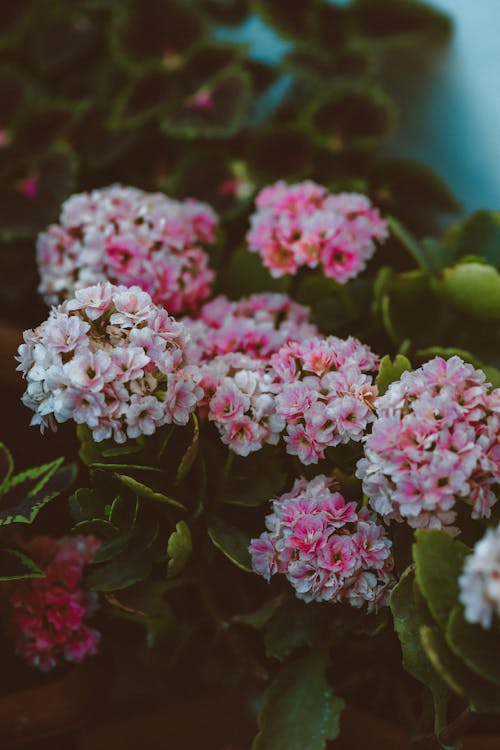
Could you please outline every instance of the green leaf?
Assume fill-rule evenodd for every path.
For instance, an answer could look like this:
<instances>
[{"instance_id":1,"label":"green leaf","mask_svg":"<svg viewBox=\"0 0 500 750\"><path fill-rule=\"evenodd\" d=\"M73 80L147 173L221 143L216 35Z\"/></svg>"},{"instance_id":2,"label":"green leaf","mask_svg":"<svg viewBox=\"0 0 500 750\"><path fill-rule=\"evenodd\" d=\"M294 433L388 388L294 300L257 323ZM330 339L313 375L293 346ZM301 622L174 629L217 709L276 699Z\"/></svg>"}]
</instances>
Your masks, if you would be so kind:
<instances>
[{"instance_id":1,"label":"green leaf","mask_svg":"<svg viewBox=\"0 0 500 750\"><path fill-rule=\"evenodd\" d=\"M193 425L193 435L192 440L188 448L184 454L178 467L176 476L177 482L183 481L188 475L198 454L200 433L198 420L195 414L190 414L190 420Z\"/></svg>"},{"instance_id":2,"label":"green leaf","mask_svg":"<svg viewBox=\"0 0 500 750\"><path fill-rule=\"evenodd\" d=\"M376 87L350 86L339 86L313 102L304 115L306 125L313 129L319 142L330 151L339 152L348 148L371 149L380 145L390 134L395 124L396 112L394 104L384 91Z\"/></svg>"},{"instance_id":3,"label":"green leaf","mask_svg":"<svg viewBox=\"0 0 500 750\"><path fill-rule=\"evenodd\" d=\"M132 498L128 497L117 496L113 501L109 513L109 520L116 526L123 531L128 531L134 529L139 511L139 501L137 497Z\"/></svg>"},{"instance_id":4,"label":"green leaf","mask_svg":"<svg viewBox=\"0 0 500 750\"><path fill-rule=\"evenodd\" d=\"M478 255L491 265L500 267L500 211L479 211L474 213L463 222L453 225L446 233L444 237L444 244L451 258L455 261L462 257L470 255Z\"/></svg>"},{"instance_id":5,"label":"green leaf","mask_svg":"<svg viewBox=\"0 0 500 750\"><path fill-rule=\"evenodd\" d=\"M436 9L416 0L356 0L353 4L353 11L354 19L362 34L379 41L384 42L406 40L410 38L432 37L445 38L450 32L452 26L450 18L445 14Z\"/></svg>"},{"instance_id":6,"label":"green leaf","mask_svg":"<svg viewBox=\"0 0 500 750\"><path fill-rule=\"evenodd\" d=\"M17 549L5 548L0 548L0 582L46 577L44 573L36 563L23 552Z\"/></svg>"},{"instance_id":7,"label":"green leaf","mask_svg":"<svg viewBox=\"0 0 500 750\"><path fill-rule=\"evenodd\" d=\"M306 34L312 30L316 10L318 6L317 0L309 0L309 2L304 2L301 0L255 0L256 10L272 25L276 26L278 32L283 35L302 40Z\"/></svg>"},{"instance_id":8,"label":"green leaf","mask_svg":"<svg viewBox=\"0 0 500 750\"><path fill-rule=\"evenodd\" d=\"M333 740L338 736L340 729L340 715L344 705L343 700L334 696L331 691L325 676L328 660L327 655L321 651L312 651L286 665L265 693L262 707L259 717L259 732L252 746L252 750L324 750L328 740Z\"/></svg>"},{"instance_id":9,"label":"green leaf","mask_svg":"<svg viewBox=\"0 0 500 750\"><path fill-rule=\"evenodd\" d=\"M171 111L161 119L161 127L165 134L170 136L195 139L201 137L226 137L236 134L241 126L251 99L251 80L245 72L237 69L224 71L214 79L210 81L199 91L195 91L177 108L172 107ZM200 93L204 94L208 103L199 105L197 97Z\"/></svg>"},{"instance_id":10,"label":"green leaf","mask_svg":"<svg viewBox=\"0 0 500 750\"><path fill-rule=\"evenodd\" d=\"M40 491L58 469L62 466L65 458L61 457L48 463L22 471L12 477L9 482L7 490L9 491L16 487L23 485L23 491L29 494Z\"/></svg>"},{"instance_id":11,"label":"green leaf","mask_svg":"<svg viewBox=\"0 0 500 750\"><path fill-rule=\"evenodd\" d=\"M7 447L2 443L0 443L0 495L5 492L14 468L14 464L12 456Z\"/></svg>"},{"instance_id":12,"label":"green leaf","mask_svg":"<svg viewBox=\"0 0 500 750\"><path fill-rule=\"evenodd\" d=\"M282 605L284 599L282 595L280 595L268 601L256 610L246 613L234 615L231 619L235 623L247 625L255 629L260 630L268 623L275 613Z\"/></svg>"},{"instance_id":13,"label":"green leaf","mask_svg":"<svg viewBox=\"0 0 500 750\"><path fill-rule=\"evenodd\" d=\"M162 0L150 0L145 4L139 0L131 0L131 2L121 4L113 17L114 21L111 38L112 50L120 64L135 69L141 69L144 65L163 61L167 70L174 70L181 67L189 50L200 39L204 26L203 14L179 2L170 1L166 3Z\"/></svg>"},{"instance_id":14,"label":"green leaf","mask_svg":"<svg viewBox=\"0 0 500 750\"><path fill-rule=\"evenodd\" d=\"M250 539L244 532L228 523L222 519L212 516L209 521L208 534L213 544L234 564L241 569L251 573L252 571L249 549Z\"/></svg>"},{"instance_id":15,"label":"green leaf","mask_svg":"<svg viewBox=\"0 0 500 750\"><path fill-rule=\"evenodd\" d=\"M321 636L318 626L317 616L318 612L316 608L302 602L292 601L278 609L268 623L265 634L265 641L266 655L271 658L275 658L282 661L299 648L305 645L313 646Z\"/></svg>"},{"instance_id":16,"label":"green leaf","mask_svg":"<svg viewBox=\"0 0 500 750\"><path fill-rule=\"evenodd\" d=\"M378 389L378 395L380 396L385 393L392 382L399 380L403 372L407 371L411 371L412 367L410 361L404 356L398 353L392 362L388 354L381 359L379 370L375 380L375 383Z\"/></svg>"},{"instance_id":17,"label":"green leaf","mask_svg":"<svg viewBox=\"0 0 500 750\"><path fill-rule=\"evenodd\" d=\"M249 252L246 248L240 248L231 254L227 268L221 271L219 283L222 291L234 298L263 291L286 292L290 284L290 276L285 276L278 279L273 279L257 254Z\"/></svg>"},{"instance_id":18,"label":"green leaf","mask_svg":"<svg viewBox=\"0 0 500 750\"><path fill-rule=\"evenodd\" d=\"M178 501L173 499L162 493L156 491L135 479L127 475L115 473L114 476L120 483L140 497L146 499L160 502L185 510L185 506Z\"/></svg>"},{"instance_id":19,"label":"green leaf","mask_svg":"<svg viewBox=\"0 0 500 750\"><path fill-rule=\"evenodd\" d=\"M191 533L187 524L181 520L176 525L176 530L169 536L167 547L167 553L170 559L167 567L169 576L176 576L185 568L192 553L192 542Z\"/></svg>"},{"instance_id":20,"label":"green leaf","mask_svg":"<svg viewBox=\"0 0 500 750\"><path fill-rule=\"evenodd\" d=\"M428 624L427 619L418 604L415 595L415 573L413 567L406 569L392 592L390 604L393 616L395 629L400 641L403 655L403 665L410 674L429 688L432 693L434 703L436 720L436 730L440 731L446 724L446 709L449 691L433 667L426 654L421 642L420 633L421 628Z\"/></svg>"},{"instance_id":21,"label":"green leaf","mask_svg":"<svg viewBox=\"0 0 500 750\"><path fill-rule=\"evenodd\" d=\"M445 182L431 167L412 160L393 158L378 159L374 166L370 182L372 187L370 192L383 213L397 215L405 224L410 223L414 226L428 221L429 214L456 213L460 207L456 199ZM449 254L437 241L432 249L426 246L426 241L422 240L423 249L438 268L446 267Z\"/></svg>"},{"instance_id":22,"label":"green leaf","mask_svg":"<svg viewBox=\"0 0 500 750\"><path fill-rule=\"evenodd\" d=\"M448 618L452 610L458 605L459 589L458 578L462 572L465 558L471 552L463 543L452 538L445 531L420 529L415 532L416 541L413 547L413 556L416 567L416 577L421 591L433 616L443 630L446 626Z\"/></svg>"},{"instance_id":23,"label":"green leaf","mask_svg":"<svg viewBox=\"0 0 500 750\"><path fill-rule=\"evenodd\" d=\"M24 472L11 480L9 489L9 506L0 508L0 526L18 523L31 524L35 519L41 509L75 481L77 470L73 463L63 467L47 473L38 481L25 476L29 472ZM35 482L35 486L24 496L24 484ZM15 501L11 495L10 488L15 488ZM20 484L13 484L17 478ZM21 493L22 499L16 499Z\"/></svg>"},{"instance_id":24,"label":"green leaf","mask_svg":"<svg viewBox=\"0 0 500 750\"><path fill-rule=\"evenodd\" d=\"M434 280L434 288L437 294L442 295L444 299L452 305L470 315L481 320L500 320L500 275L496 268L487 264L476 262L463 262L451 268L445 269L438 279Z\"/></svg>"},{"instance_id":25,"label":"green leaf","mask_svg":"<svg viewBox=\"0 0 500 750\"><path fill-rule=\"evenodd\" d=\"M151 571L152 566L150 561L144 558L141 550L134 552L126 551L118 555L111 560L93 569L87 579L87 584L91 589L99 591L114 591L127 588L147 578Z\"/></svg>"},{"instance_id":26,"label":"green leaf","mask_svg":"<svg viewBox=\"0 0 500 750\"><path fill-rule=\"evenodd\" d=\"M160 473L162 470L158 467L139 464L110 463L94 462L89 464L92 469L110 470L114 471L118 469L136 470L156 473Z\"/></svg>"},{"instance_id":27,"label":"green leaf","mask_svg":"<svg viewBox=\"0 0 500 750\"><path fill-rule=\"evenodd\" d=\"M388 334L396 344L400 345L409 338L415 347L424 347L439 340L440 323L442 315L440 303L432 291L429 276L421 270L413 270L400 273L388 282L381 299L381 310L384 325ZM415 310L419 310L419 315L415 316Z\"/></svg>"},{"instance_id":28,"label":"green leaf","mask_svg":"<svg viewBox=\"0 0 500 750\"><path fill-rule=\"evenodd\" d=\"M462 660L469 668L480 676L500 687L500 656L498 648L498 633L494 630L486 630L479 625L469 623L465 620L462 607L456 607L451 614L446 629L446 641L456 656Z\"/></svg>"},{"instance_id":29,"label":"green leaf","mask_svg":"<svg viewBox=\"0 0 500 750\"><path fill-rule=\"evenodd\" d=\"M500 713L500 689L496 688L492 683L480 678L455 657L448 647L441 633L435 628L424 626L421 630L421 640L426 653L433 666L443 679L453 691L469 701L473 709L482 713Z\"/></svg>"},{"instance_id":30,"label":"green leaf","mask_svg":"<svg viewBox=\"0 0 500 750\"><path fill-rule=\"evenodd\" d=\"M400 223L395 217L389 216L387 219L389 227L392 232L411 255L423 271L430 272L433 270L432 260L427 254L424 248L409 231L409 230Z\"/></svg>"},{"instance_id":31,"label":"green leaf","mask_svg":"<svg viewBox=\"0 0 500 750\"><path fill-rule=\"evenodd\" d=\"M255 475L255 480L249 482L248 476L240 479L234 478L224 489L223 495L216 499L220 502L247 507L256 507L268 502L278 495L283 488L287 477L286 473L281 471L275 471L271 465L268 468L269 473L264 475Z\"/></svg>"},{"instance_id":32,"label":"green leaf","mask_svg":"<svg viewBox=\"0 0 500 750\"><path fill-rule=\"evenodd\" d=\"M78 488L69 500L71 512L76 521L81 521L99 517L103 511L103 504L94 490L90 488Z\"/></svg>"}]
</instances>

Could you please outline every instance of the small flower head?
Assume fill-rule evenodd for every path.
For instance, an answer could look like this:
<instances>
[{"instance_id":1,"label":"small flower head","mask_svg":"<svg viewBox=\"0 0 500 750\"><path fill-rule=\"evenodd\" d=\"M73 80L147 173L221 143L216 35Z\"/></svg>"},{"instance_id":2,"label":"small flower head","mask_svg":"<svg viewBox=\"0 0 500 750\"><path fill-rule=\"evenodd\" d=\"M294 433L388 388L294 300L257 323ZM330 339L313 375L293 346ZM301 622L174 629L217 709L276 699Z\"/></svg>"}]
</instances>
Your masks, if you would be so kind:
<instances>
[{"instance_id":1,"label":"small flower head","mask_svg":"<svg viewBox=\"0 0 500 750\"><path fill-rule=\"evenodd\" d=\"M376 419L372 432L365 440L365 456L358 464L357 474L363 481L363 487L373 508L387 520L405 521L414 528L434 528L451 527L456 517L455 504L461 499L470 505L473 518L488 517L496 500L495 488L500 482L500 453L498 449L498 437L500 426L498 405L499 391L492 391L486 382L484 373L465 363L457 355L447 360L437 357L413 372L404 372L399 381L392 383L386 393L375 401Z\"/></svg>"},{"instance_id":2,"label":"small flower head","mask_svg":"<svg viewBox=\"0 0 500 750\"><path fill-rule=\"evenodd\" d=\"M86 621L94 612L97 602L94 595L87 593L82 587L82 578L84 566L90 563L99 545L98 540L93 537L65 537L57 540L50 537L42 536L34 538L27 546L27 551L44 571L46 577L21 581L11 585L4 606L6 629L15 639L17 653L31 665L45 672L66 662L82 662L87 656L96 655L100 637L99 632L89 627Z\"/></svg>"},{"instance_id":3,"label":"small flower head","mask_svg":"<svg viewBox=\"0 0 500 750\"><path fill-rule=\"evenodd\" d=\"M325 188L310 181L289 185L281 181L262 190L256 198L256 211L251 218L251 226L247 237L250 251L259 253L272 275L278 277L284 274L295 274L302 266L314 268L321 264L325 275L343 284L358 275L375 252L375 242L385 240L387 236L387 225L366 196L351 193L329 194Z\"/></svg>"},{"instance_id":4,"label":"small flower head","mask_svg":"<svg viewBox=\"0 0 500 750\"><path fill-rule=\"evenodd\" d=\"M305 465L315 463L324 458L326 448L353 441L360 441L373 418L371 403L377 393L369 372L377 368L378 361L369 348L352 338L345 340L330 336L313 338L304 341L284 344L271 359L271 364L279 379L278 393L276 399L276 413L286 421L285 440L288 452L297 456Z\"/></svg>"},{"instance_id":5,"label":"small flower head","mask_svg":"<svg viewBox=\"0 0 500 750\"><path fill-rule=\"evenodd\" d=\"M202 393L198 385L198 371L191 372L189 364L193 355L190 337L183 325L175 321L162 309L153 304L150 296L137 287L115 287L108 282L76 291L75 297L52 309L47 321L34 330L25 332L25 343L19 347L19 368L28 382L23 402L36 413L31 424L61 423L71 419L90 428L96 442L111 438L120 443L129 438L153 434L158 427L167 423L186 424Z\"/></svg>"},{"instance_id":6,"label":"small flower head","mask_svg":"<svg viewBox=\"0 0 500 750\"><path fill-rule=\"evenodd\" d=\"M52 225L39 236L37 247L41 281L39 290L48 303L55 303L72 296L75 290L100 282L109 281L129 287L137 285L150 294L154 302L165 306L174 313L184 310L193 310L209 295L214 273L208 268L208 257L202 246L213 242L218 218L208 205L192 200L182 202L174 201L159 193L150 194L135 188L114 186L72 196L63 205L59 224Z\"/></svg>"},{"instance_id":7,"label":"small flower head","mask_svg":"<svg viewBox=\"0 0 500 750\"><path fill-rule=\"evenodd\" d=\"M346 501L341 494L332 489L332 480L321 474L310 481L302 478L295 481L292 491L272 501L273 511L266 518L267 531L251 541L250 550L254 570L268 580L277 573L284 574L295 590L298 597L307 602L318 601L347 602L356 607L366 604L369 612L386 603L393 580L391 574L392 566L391 543L374 514L358 508L355 503Z\"/></svg>"}]
</instances>

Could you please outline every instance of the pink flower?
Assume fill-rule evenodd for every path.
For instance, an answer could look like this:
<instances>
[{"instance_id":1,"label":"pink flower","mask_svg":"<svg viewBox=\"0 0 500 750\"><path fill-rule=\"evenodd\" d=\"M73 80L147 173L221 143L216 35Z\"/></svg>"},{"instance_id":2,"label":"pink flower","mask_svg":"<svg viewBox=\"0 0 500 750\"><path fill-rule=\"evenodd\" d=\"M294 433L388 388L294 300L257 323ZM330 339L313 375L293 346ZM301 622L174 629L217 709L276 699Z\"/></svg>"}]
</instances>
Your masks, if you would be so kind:
<instances>
[{"instance_id":1,"label":"pink flower","mask_svg":"<svg viewBox=\"0 0 500 750\"><path fill-rule=\"evenodd\" d=\"M266 518L267 531L251 541L250 552L254 570L268 580L277 573L284 574L300 599L309 602L314 601L347 602L357 607L367 604L368 612L387 604L388 593L394 582L390 572L392 568L391 543L374 514L363 508L357 511L354 503L347 503L340 493L331 491L332 480L322 474L309 481L303 478L297 479L291 491L272 501L272 511Z\"/></svg>"},{"instance_id":2,"label":"pink flower","mask_svg":"<svg viewBox=\"0 0 500 750\"><path fill-rule=\"evenodd\" d=\"M184 325L173 320L165 310L154 305L149 295L138 287L118 287L105 283L77 291L74 298L53 309L45 322L34 331L25 333L25 343L19 349L20 369L28 382L23 402L36 413L32 423L43 427L48 420L59 423L72 419L78 424L85 424L91 429L95 442L111 438L120 443L143 434L150 435L160 426L171 423L186 424L203 392L199 385L200 371L190 364L193 357L193 345Z\"/></svg>"},{"instance_id":3,"label":"pink flower","mask_svg":"<svg viewBox=\"0 0 500 750\"><path fill-rule=\"evenodd\" d=\"M154 302L165 306L172 312L196 309L201 302L209 296L214 275L208 266L208 257L203 246L214 241L217 216L208 205L192 200L182 202L174 201L159 193L150 194L134 188L115 185L106 188L72 196L63 204L59 224L52 225L38 237L37 250L41 281L39 289L48 303L54 304L72 296L76 290L107 280L117 285L133 286L137 285L150 294Z\"/></svg>"},{"instance_id":4,"label":"pink flower","mask_svg":"<svg viewBox=\"0 0 500 750\"><path fill-rule=\"evenodd\" d=\"M386 224L365 196L350 194L331 195L325 188L310 181L289 185L281 181L262 190L256 197L256 211L250 219L250 230L247 236L250 251L259 253L273 276L281 276L286 273L295 274L302 266L314 267L321 262L325 275L343 284L360 273L375 251L375 241L383 242L388 235Z\"/></svg>"},{"instance_id":5,"label":"pink flower","mask_svg":"<svg viewBox=\"0 0 500 750\"><path fill-rule=\"evenodd\" d=\"M96 654L100 635L97 631L89 628L85 622L95 609L96 599L82 589L82 578L84 566L90 562L100 542L93 537L68 537L57 540L43 536L33 539L27 546L27 551L44 570L45 578L26 580L11 584L9 593L5 601L4 614L6 629L15 639L17 652L31 665L43 671L48 671L66 661L81 661L88 656Z\"/></svg>"},{"instance_id":6,"label":"pink flower","mask_svg":"<svg viewBox=\"0 0 500 750\"><path fill-rule=\"evenodd\" d=\"M485 382L485 375L455 356L446 361L438 356L413 372L404 372L399 381L391 384L385 395L374 402L377 416L371 435L365 438L365 458L358 463L357 474L363 481L364 492L369 496L371 506L387 520L406 521L411 527L448 528L452 534L457 532L451 526L456 518L456 505L460 500L472 506L472 517L488 517L496 500L492 487L500 482L500 453L498 449L498 421L493 409L499 394Z\"/></svg>"},{"instance_id":7,"label":"pink flower","mask_svg":"<svg viewBox=\"0 0 500 750\"><path fill-rule=\"evenodd\" d=\"M377 392L372 380L364 371L377 368L377 359L369 349L354 339L343 340L331 336L284 344L271 358L271 365L277 376L276 414L286 421L285 440L288 452L297 456L306 465L315 463L324 458L326 448L353 441L360 441L374 417L371 404Z\"/></svg>"}]
</instances>

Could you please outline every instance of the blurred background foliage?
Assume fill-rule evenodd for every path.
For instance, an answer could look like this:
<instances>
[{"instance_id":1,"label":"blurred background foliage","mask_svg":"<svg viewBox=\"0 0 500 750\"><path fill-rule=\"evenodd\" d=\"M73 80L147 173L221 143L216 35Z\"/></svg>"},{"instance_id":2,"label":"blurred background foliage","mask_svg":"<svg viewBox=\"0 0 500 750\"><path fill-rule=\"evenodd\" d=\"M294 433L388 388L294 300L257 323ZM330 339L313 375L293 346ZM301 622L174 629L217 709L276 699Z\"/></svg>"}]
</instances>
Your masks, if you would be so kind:
<instances>
[{"instance_id":1,"label":"blurred background foliage","mask_svg":"<svg viewBox=\"0 0 500 750\"><path fill-rule=\"evenodd\" d=\"M419 236L435 230L444 215L456 212L460 206L444 182L426 165L389 156L385 149L399 114L391 94L391 72L402 60L426 63L448 38L452 27L447 16L416 0L354 0L337 4L321 0L165 0L20 0L3 5L0 14L0 217L2 317L30 326L45 314L36 294L35 238L38 231L57 218L61 202L73 192L120 182L182 198L189 195L210 202L223 217L221 242L211 261L221 270L219 289L239 294L255 272L254 288L277 288L255 265L258 259L240 251L255 190L276 179L314 179L335 190L365 190L383 211L395 215ZM378 253L376 265L404 270L409 261L395 239Z\"/></svg>"}]
</instances>

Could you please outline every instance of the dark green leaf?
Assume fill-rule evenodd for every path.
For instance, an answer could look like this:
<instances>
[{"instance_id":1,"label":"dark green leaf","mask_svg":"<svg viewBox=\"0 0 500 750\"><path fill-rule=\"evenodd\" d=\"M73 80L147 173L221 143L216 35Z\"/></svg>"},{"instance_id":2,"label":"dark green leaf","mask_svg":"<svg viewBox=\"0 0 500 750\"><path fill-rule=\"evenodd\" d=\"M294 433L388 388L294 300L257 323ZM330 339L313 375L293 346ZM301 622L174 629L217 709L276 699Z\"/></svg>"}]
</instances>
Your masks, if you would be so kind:
<instances>
[{"instance_id":1,"label":"dark green leaf","mask_svg":"<svg viewBox=\"0 0 500 750\"><path fill-rule=\"evenodd\" d=\"M179 483L186 478L190 471L198 454L200 434L198 420L195 414L190 414L190 420L193 426L193 435L192 440L188 448L184 454L178 467L176 478Z\"/></svg>"},{"instance_id":2,"label":"dark green leaf","mask_svg":"<svg viewBox=\"0 0 500 750\"><path fill-rule=\"evenodd\" d=\"M263 705L259 717L259 732L252 746L252 750L324 750L328 740L333 740L338 736L340 729L340 715L344 705L343 700L333 696L325 676L328 660L327 655L320 651L312 651L285 666L265 693Z\"/></svg>"},{"instance_id":3,"label":"dark green leaf","mask_svg":"<svg viewBox=\"0 0 500 750\"><path fill-rule=\"evenodd\" d=\"M494 630L487 630L476 624L469 623L465 620L462 607L457 607L451 613L446 630L446 640L449 646L455 654L459 658L473 671L483 678L500 687L500 656L498 648L498 633Z\"/></svg>"},{"instance_id":4,"label":"dark green leaf","mask_svg":"<svg viewBox=\"0 0 500 750\"><path fill-rule=\"evenodd\" d=\"M27 473L18 475L11 480L10 487L16 490L15 494L15 500L9 491L9 505L0 508L0 526L19 523L31 524L44 506L54 499L76 479L76 467L73 463L61 468L51 471L44 475L38 481L25 476L23 481L19 478ZM35 487L29 490L28 494L24 495L24 484L35 481ZM19 479L19 484L14 484L15 479ZM17 500L20 493L22 499Z\"/></svg>"},{"instance_id":5,"label":"dark green leaf","mask_svg":"<svg viewBox=\"0 0 500 750\"><path fill-rule=\"evenodd\" d=\"M0 548L0 582L19 580L45 577L44 573L36 563L23 552L17 549Z\"/></svg>"},{"instance_id":6,"label":"dark green leaf","mask_svg":"<svg viewBox=\"0 0 500 750\"><path fill-rule=\"evenodd\" d=\"M0 496L6 490L14 468L14 464L12 456L7 447L2 443L0 443Z\"/></svg>"},{"instance_id":7,"label":"dark green leaf","mask_svg":"<svg viewBox=\"0 0 500 750\"><path fill-rule=\"evenodd\" d=\"M477 211L465 221L454 225L445 233L444 244L453 262L468 255L478 255L491 265L500 267L500 211Z\"/></svg>"},{"instance_id":8,"label":"dark green leaf","mask_svg":"<svg viewBox=\"0 0 500 750\"><path fill-rule=\"evenodd\" d=\"M419 606L415 596L415 571L409 567L403 574L392 592L390 605L394 620L395 629L400 641L403 655L403 663L405 668L410 674L429 688L433 696L436 719L436 730L438 731L446 725L446 708L448 697L448 689L431 664L421 643L420 630L423 626L428 624L427 619Z\"/></svg>"},{"instance_id":9,"label":"dark green leaf","mask_svg":"<svg viewBox=\"0 0 500 750\"><path fill-rule=\"evenodd\" d=\"M437 530L424 530L420 529L416 531L416 542L413 546L413 556L416 567L416 577L421 591L433 616L443 630L446 626L449 616L458 603L459 589L458 579L462 572L465 558L470 551L463 543L450 537L445 531Z\"/></svg>"},{"instance_id":10,"label":"dark green leaf","mask_svg":"<svg viewBox=\"0 0 500 750\"><path fill-rule=\"evenodd\" d=\"M243 570L250 572L252 571L249 549L250 539L244 532L231 525L222 519L215 517L211 517L208 528L208 535L213 543L230 561Z\"/></svg>"},{"instance_id":11,"label":"dark green leaf","mask_svg":"<svg viewBox=\"0 0 500 750\"><path fill-rule=\"evenodd\" d=\"M384 42L405 39L413 37L446 37L451 29L451 20L447 15L427 4L413 0L355 0L353 7L354 18L360 30L364 35Z\"/></svg>"},{"instance_id":12,"label":"dark green leaf","mask_svg":"<svg viewBox=\"0 0 500 750\"><path fill-rule=\"evenodd\" d=\"M265 638L266 656L282 661L299 648L305 645L313 646L319 640L321 635L318 625L317 612L316 608L296 601L292 601L279 608L270 620L266 629Z\"/></svg>"},{"instance_id":13,"label":"dark green leaf","mask_svg":"<svg viewBox=\"0 0 500 750\"><path fill-rule=\"evenodd\" d=\"M214 137L231 136L239 130L246 112L251 96L251 82L249 77L245 72L235 69L223 72L199 91L195 91L177 108L172 108L169 114L164 116L161 122L161 126L166 135L185 138Z\"/></svg>"},{"instance_id":14,"label":"dark green leaf","mask_svg":"<svg viewBox=\"0 0 500 750\"><path fill-rule=\"evenodd\" d=\"M500 689L496 687L490 682L482 679L469 669L452 654L438 629L423 625L421 629L421 640L426 653L433 666L443 679L453 691L469 701L473 709L482 713L500 713Z\"/></svg>"},{"instance_id":15,"label":"dark green leaf","mask_svg":"<svg viewBox=\"0 0 500 750\"><path fill-rule=\"evenodd\" d=\"M149 560L145 559L140 550L137 552L131 553L127 551L115 557L111 560L93 569L87 579L87 585L92 589L100 591L114 591L127 588L147 578L151 570L151 564Z\"/></svg>"}]
</instances>

